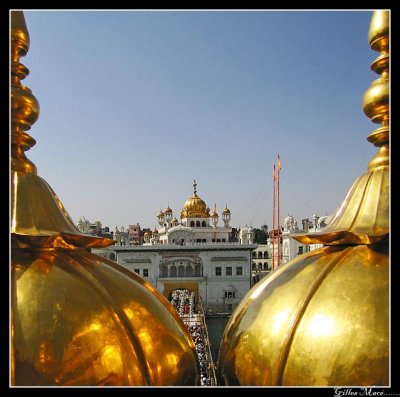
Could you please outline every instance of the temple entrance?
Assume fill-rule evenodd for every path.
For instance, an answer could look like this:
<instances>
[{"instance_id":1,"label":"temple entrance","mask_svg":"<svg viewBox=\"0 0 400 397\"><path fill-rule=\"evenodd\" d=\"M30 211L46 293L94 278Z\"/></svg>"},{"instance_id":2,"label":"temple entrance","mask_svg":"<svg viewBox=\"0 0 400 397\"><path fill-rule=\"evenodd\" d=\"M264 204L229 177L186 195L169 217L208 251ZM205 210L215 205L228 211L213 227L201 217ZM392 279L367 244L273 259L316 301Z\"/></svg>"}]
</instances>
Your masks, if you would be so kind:
<instances>
[{"instance_id":1,"label":"temple entrance","mask_svg":"<svg viewBox=\"0 0 400 397\"><path fill-rule=\"evenodd\" d=\"M197 301L199 298L198 287L198 283L194 282L176 281L173 282L164 282L164 288L163 295L168 299L173 290L184 289L186 289L195 294L195 297Z\"/></svg>"}]
</instances>

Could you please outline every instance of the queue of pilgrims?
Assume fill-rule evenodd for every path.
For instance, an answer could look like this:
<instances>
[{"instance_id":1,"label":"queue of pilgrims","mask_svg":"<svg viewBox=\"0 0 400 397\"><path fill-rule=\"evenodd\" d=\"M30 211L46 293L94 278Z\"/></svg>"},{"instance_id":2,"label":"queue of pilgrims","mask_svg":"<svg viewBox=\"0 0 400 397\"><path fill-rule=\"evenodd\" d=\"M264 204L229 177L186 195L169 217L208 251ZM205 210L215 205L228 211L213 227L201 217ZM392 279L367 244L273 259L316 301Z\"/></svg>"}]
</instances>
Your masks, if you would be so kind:
<instances>
[{"instance_id":1,"label":"queue of pilgrims","mask_svg":"<svg viewBox=\"0 0 400 397\"><path fill-rule=\"evenodd\" d=\"M194 293L186 289L178 289L171 292L169 296L169 300L179 314L186 326L194 342L200 365L200 380L202 386L211 386L211 377L210 373L213 366L209 348L208 350L208 340L206 335L205 326L199 321L191 321L195 314L199 314L199 308L196 301Z\"/></svg>"},{"instance_id":2,"label":"queue of pilgrims","mask_svg":"<svg viewBox=\"0 0 400 397\"><path fill-rule=\"evenodd\" d=\"M195 297L193 292L190 292L186 289L178 289L171 292L170 295L169 300L181 317L184 315L191 315L195 313L197 314L198 310L197 305L195 301Z\"/></svg>"}]
</instances>

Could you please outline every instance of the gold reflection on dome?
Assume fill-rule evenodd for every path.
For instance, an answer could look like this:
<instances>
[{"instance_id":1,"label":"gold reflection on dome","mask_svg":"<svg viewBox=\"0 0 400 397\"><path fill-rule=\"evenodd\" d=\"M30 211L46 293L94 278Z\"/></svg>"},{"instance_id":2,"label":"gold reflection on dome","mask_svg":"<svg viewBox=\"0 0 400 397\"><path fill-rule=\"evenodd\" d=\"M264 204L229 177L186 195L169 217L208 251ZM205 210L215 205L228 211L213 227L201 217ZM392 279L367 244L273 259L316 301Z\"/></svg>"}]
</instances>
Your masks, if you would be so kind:
<instances>
[{"instance_id":1,"label":"gold reflection on dome","mask_svg":"<svg viewBox=\"0 0 400 397\"><path fill-rule=\"evenodd\" d=\"M377 153L368 165L368 171L355 182L330 224L321 232L295 236L296 240L306 243L323 243L325 247L300 255L272 272L256 284L242 300L232 315L225 329L219 352L217 374L219 382L224 385L281 386L389 386L389 150L389 11L375 11L372 18L369 39L372 48L381 53L371 68L381 76L371 86L364 97L364 111L379 127L369 135L368 140L378 147Z\"/></svg>"},{"instance_id":2,"label":"gold reflection on dome","mask_svg":"<svg viewBox=\"0 0 400 397\"><path fill-rule=\"evenodd\" d=\"M19 250L13 253L12 288L17 298L13 302L14 325L15 329L14 341L15 385L164 385L197 384L197 363L192 340L177 315L166 300L155 289L149 288L147 282L116 264L86 252L75 251L71 253L54 250L39 251ZM175 357L171 368L171 353Z\"/></svg>"},{"instance_id":3,"label":"gold reflection on dome","mask_svg":"<svg viewBox=\"0 0 400 397\"><path fill-rule=\"evenodd\" d=\"M329 337L335 335L335 325L336 323L334 318L324 313L320 314L316 313L311 319L307 327L306 333L311 337Z\"/></svg>"},{"instance_id":4,"label":"gold reflection on dome","mask_svg":"<svg viewBox=\"0 0 400 397\"><path fill-rule=\"evenodd\" d=\"M47 183L37 175L36 167L24 154L36 142L26 132L38 118L39 106L31 91L19 82L30 72L19 61L29 50L29 36L22 11L11 11L11 52L11 134L12 138L11 163L11 308L11 383L17 386L123 386L199 385L199 364L193 341L179 316L167 300L151 285L142 278L115 263L90 253L90 247L104 247L113 243L110 239L92 237L79 232L55 193Z\"/></svg>"}]
</instances>

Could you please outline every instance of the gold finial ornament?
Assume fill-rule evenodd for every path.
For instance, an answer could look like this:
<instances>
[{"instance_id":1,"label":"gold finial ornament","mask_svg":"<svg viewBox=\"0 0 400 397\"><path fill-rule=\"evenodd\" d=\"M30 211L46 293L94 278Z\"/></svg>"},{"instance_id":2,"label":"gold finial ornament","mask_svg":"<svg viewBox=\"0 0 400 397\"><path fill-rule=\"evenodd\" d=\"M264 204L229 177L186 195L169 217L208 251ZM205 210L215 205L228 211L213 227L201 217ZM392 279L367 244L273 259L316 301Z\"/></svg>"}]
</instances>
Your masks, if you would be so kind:
<instances>
[{"instance_id":1,"label":"gold finial ornament","mask_svg":"<svg viewBox=\"0 0 400 397\"><path fill-rule=\"evenodd\" d=\"M26 133L37 120L39 115L40 109L38 101L32 93L30 89L22 85L21 81L29 74L29 70L20 61L20 56L25 56L29 49L30 39L22 13L16 13L12 26L11 67L11 87L12 109L12 124L11 139L12 161L11 165L13 170L36 174L36 167L31 161L27 159L24 152L34 145L36 142L30 135Z\"/></svg>"},{"instance_id":2,"label":"gold finial ornament","mask_svg":"<svg viewBox=\"0 0 400 397\"><path fill-rule=\"evenodd\" d=\"M296 239L304 243L324 243L324 247L299 256L273 272L253 287L243 299L229 320L224 333L220 349L217 372L220 383L228 385L287 386L376 386L389 385L389 144L389 98L388 94L389 70L389 11L374 11L369 36L371 47L382 53L373 64L373 69L382 75L377 83L373 83L364 96L364 110L370 119L382 125L368 137L378 148L378 153L368 165L368 172L357 179L330 224L323 232L298 235Z\"/></svg>"},{"instance_id":3,"label":"gold finial ornament","mask_svg":"<svg viewBox=\"0 0 400 397\"><path fill-rule=\"evenodd\" d=\"M36 174L36 167L23 154L36 142L26 133L39 116L39 105L29 89L19 83L29 72L18 60L29 50L29 37L23 13L19 11L11 11L11 73L11 145L11 241L12 245L11 264L11 384L18 386L82 386L105 385L113 386L180 385L199 385L199 364L193 341L177 313L165 298L148 282L114 262L90 253L90 247L106 247L114 242L109 239L92 237L79 232L51 187Z\"/></svg>"},{"instance_id":4,"label":"gold finial ornament","mask_svg":"<svg viewBox=\"0 0 400 397\"><path fill-rule=\"evenodd\" d=\"M380 54L372 64L371 69L381 76L374 81L364 95L363 102L363 109L365 113L372 121L382 125L371 133L367 139L379 148L378 152L369 164L369 169L373 169L382 165L384 166L389 165L389 97L390 93L389 78L389 13L386 11L376 11L372 19L368 38L372 49L380 52Z\"/></svg>"}]
</instances>

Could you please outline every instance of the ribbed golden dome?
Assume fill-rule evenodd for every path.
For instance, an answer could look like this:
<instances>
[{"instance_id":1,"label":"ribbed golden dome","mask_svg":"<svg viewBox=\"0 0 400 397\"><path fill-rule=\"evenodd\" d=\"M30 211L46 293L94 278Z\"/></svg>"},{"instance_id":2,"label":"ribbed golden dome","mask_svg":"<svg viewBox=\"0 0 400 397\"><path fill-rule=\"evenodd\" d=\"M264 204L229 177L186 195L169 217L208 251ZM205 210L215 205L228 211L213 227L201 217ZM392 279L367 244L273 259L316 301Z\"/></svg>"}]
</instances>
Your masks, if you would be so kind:
<instances>
[{"instance_id":1,"label":"ribbed golden dome","mask_svg":"<svg viewBox=\"0 0 400 397\"><path fill-rule=\"evenodd\" d=\"M80 386L103 385L117 386L154 385L199 385L199 363L193 342L182 321L167 300L149 282L113 262L90 253L90 247L106 247L114 242L110 239L91 237L80 233L51 187L36 174L36 168L23 153L35 143L26 132L36 120L38 113L37 101L31 98L30 91L19 82L29 72L18 60L28 52L29 36L22 12L11 11L12 32L11 66L12 98L11 227L11 384L19 386Z\"/></svg>"},{"instance_id":2,"label":"ribbed golden dome","mask_svg":"<svg viewBox=\"0 0 400 397\"><path fill-rule=\"evenodd\" d=\"M194 183L194 190L193 194L185 203L181 212L181 218L210 218L209 210L206 205L206 204L201 198L197 196L196 189L197 184L195 180Z\"/></svg>"},{"instance_id":3,"label":"ribbed golden dome","mask_svg":"<svg viewBox=\"0 0 400 397\"><path fill-rule=\"evenodd\" d=\"M221 384L262 386L273 385L298 386L357 385L388 385L388 341L389 337L388 308L388 246L329 246L300 256L276 270L253 287L243 299L228 322L222 341L218 362L218 375Z\"/></svg>"},{"instance_id":4,"label":"ribbed golden dome","mask_svg":"<svg viewBox=\"0 0 400 397\"><path fill-rule=\"evenodd\" d=\"M379 119L383 124L367 138L379 147L378 152L368 165L368 171L354 183L331 223L321 232L295 236L296 240L305 243L323 243L325 247L299 256L271 273L252 288L242 300L227 324L220 347L217 372L220 383L228 385L287 386L389 386L389 146L388 96L384 95L379 96L379 106L374 106L368 115L375 123ZM375 30L381 32L389 31L387 11L375 11L372 25L381 27ZM387 80L389 71L375 63L377 71ZM381 40L380 51L388 55L388 40ZM370 43L376 42L370 34Z\"/></svg>"},{"instance_id":5,"label":"ribbed golden dome","mask_svg":"<svg viewBox=\"0 0 400 397\"><path fill-rule=\"evenodd\" d=\"M161 209L157 216L159 218L160 218L164 217L164 213Z\"/></svg>"},{"instance_id":6,"label":"ribbed golden dome","mask_svg":"<svg viewBox=\"0 0 400 397\"><path fill-rule=\"evenodd\" d=\"M150 284L140 277L113 262L89 253L84 248L71 250L42 247L38 249L14 249L12 256L12 271L11 288L13 296L12 311L13 385L70 386L110 385L114 386L157 385L197 385L199 369L194 345L177 313L163 296Z\"/></svg>"}]
</instances>

